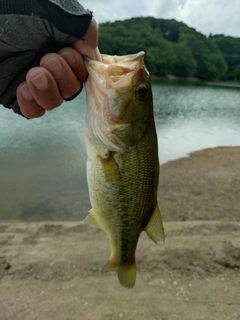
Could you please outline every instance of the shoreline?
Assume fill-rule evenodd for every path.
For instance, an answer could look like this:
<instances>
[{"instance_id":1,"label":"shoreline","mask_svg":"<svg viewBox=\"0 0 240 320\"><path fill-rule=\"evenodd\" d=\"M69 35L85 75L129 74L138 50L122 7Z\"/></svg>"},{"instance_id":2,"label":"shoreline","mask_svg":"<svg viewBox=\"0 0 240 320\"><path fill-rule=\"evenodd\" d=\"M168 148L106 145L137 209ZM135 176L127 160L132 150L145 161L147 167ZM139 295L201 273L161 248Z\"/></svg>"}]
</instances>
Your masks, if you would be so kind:
<instances>
[{"instance_id":1,"label":"shoreline","mask_svg":"<svg viewBox=\"0 0 240 320\"><path fill-rule=\"evenodd\" d=\"M0 220L0 319L29 320L117 320L121 318L127 320L163 319L190 320L201 320L213 318L220 320L231 320L240 318L239 298L240 294L240 175L240 147L219 147L193 152L187 157L168 162L162 165L158 195L159 206L162 213L166 237L165 246L157 247L143 232L140 237L136 253L137 273L136 286L131 290L123 288L119 285L116 273L102 274L101 269L108 259L110 252L110 245L107 236L102 230L83 224L79 221L47 221L35 222Z\"/></svg>"},{"instance_id":2,"label":"shoreline","mask_svg":"<svg viewBox=\"0 0 240 320\"><path fill-rule=\"evenodd\" d=\"M240 88L240 82L238 81L228 81L213 79L208 79L204 80L199 78L193 77L181 77L169 74L171 75L169 75L164 76L150 75L151 80L157 81L176 82L185 82L203 84L209 84L214 85L225 86L231 88L231 87L236 88Z\"/></svg>"}]
</instances>

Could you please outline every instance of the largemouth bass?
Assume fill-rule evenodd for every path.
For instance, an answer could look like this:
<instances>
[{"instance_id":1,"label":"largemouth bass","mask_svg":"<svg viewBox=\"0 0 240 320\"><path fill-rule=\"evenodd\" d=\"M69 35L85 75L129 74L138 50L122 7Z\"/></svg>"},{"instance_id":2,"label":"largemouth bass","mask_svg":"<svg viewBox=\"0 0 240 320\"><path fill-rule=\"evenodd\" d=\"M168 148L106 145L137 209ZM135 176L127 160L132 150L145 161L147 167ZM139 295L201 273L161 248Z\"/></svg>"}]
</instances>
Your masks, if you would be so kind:
<instances>
[{"instance_id":1,"label":"largemouth bass","mask_svg":"<svg viewBox=\"0 0 240 320\"><path fill-rule=\"evenodd\" d=\"M85 83L87 107L85 117L85 134L87 153L87 175L90 198L92 209L84 221L85 222L103 229L108 235L111 245L111 254L108 263L103 267L103 271L117 270L119 280L122 285L129 288L134 287L136 276L135 252L140 234L144 230L153 241L158 245L164 242L164 233L161 216L157 202L157 192L159 173L158 148L153 113L153 106L150 76L144 64L144 51L137 54L122 56L101 55L102 62L86 59L85 64L90 76Z\"/></svg>"}]
</instances>

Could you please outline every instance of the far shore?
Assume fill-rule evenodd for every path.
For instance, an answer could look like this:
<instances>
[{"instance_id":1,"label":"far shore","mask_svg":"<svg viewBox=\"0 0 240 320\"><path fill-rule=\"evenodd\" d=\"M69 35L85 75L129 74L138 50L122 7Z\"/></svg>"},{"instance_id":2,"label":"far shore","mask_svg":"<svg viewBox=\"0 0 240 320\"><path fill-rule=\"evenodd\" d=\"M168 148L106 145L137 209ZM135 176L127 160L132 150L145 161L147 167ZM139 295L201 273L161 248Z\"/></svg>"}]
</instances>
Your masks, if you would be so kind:
<instances>
[{"instance_id":1,"label":"far shore","mask_svg":"<svg viewBox=\"0 0 240 320\"><path fill-rule=\"evenodd\" d=\"M238 81L225 81L217 79L208 79L204 80L199 78L193 77L179 77L171 74L164 76L160 76L152 74L150 76L152 80L170 81L189 82L196 82L206 84L206 83L210 84L209 83L226 86L235 87L239 87L240 89L240 82Z\"/></svg>"}]
</instances>

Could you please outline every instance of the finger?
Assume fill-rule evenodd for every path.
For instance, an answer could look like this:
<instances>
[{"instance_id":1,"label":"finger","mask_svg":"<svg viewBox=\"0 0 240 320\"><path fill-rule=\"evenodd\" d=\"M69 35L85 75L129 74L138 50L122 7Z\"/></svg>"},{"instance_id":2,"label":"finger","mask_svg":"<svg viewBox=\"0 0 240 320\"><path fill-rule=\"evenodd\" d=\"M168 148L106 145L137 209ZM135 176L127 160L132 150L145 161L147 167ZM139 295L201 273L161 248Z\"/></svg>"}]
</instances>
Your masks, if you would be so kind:
<instances>
[{"instance_id":1,"label":"finger","mask_svg":"<svg viewBox=\"0 0 240 320\"><path fill-rule=\"evenodd\" d=\"M76 76L79 81L86 81L87 77L88 77L88 73L86 69L84 64L82 55L76 50L76 49L68 47L70 48L65 48L61 49L58 53L61 57L65 59L65 60L72 70Z\"/></svg>"},{"instance_id":2,"label":"finger","mask_svg":"<svg viewBox=\"0 0 240 320\"><path fill-rule=\"evenodd\" d=\"M49 71L44 68L40 67L37 67L30 69L26 76L26 81L28 88L30 91L37 104L46 110L51 110L59 106L63 102L63 98L60 93L57 84L55 80Z\"/></svg>"},{"instance_id":3,"label":"finger","mask_svg":"<svg viewBox=\"0 0 240 320\"><path fill-rule=\"evenodd\" d=\"M101 54L98 47L97 47L94 52L95 58L95 60L102 61Z\"/></svg>"},{"instance_id":4,"label":"finger","mask_svg":"<svg viewBox=\"0 0 240 320\"><path fill-rule=\"evenodd\" d=\"M98 43L98 27L96 21L93 19L84 37L76 42L73 46L78 51L84 56L86 56L94 60L100 60L101 62L101 57L99 51L97 47Z\"/></svg>"},{"instance_id":5,"label":"finger","mask_svg":"<svg viewBox=\"0 0 240 320\"><path fill-rule=\"evenodd\" d=\"M17 96L18 104L19 104L22 115L29 119L43 116L45 114L45 110L37 104L37 103L34 99L26 83L27 82L24 82L19 85L17 89Z\"/></svg>"},{"instance_id":6,"label":"finger","mask_svg":"<svg viewBox=\"0 0 240 320\"><path fill-rule=\"evenodd\" d=\"M55 53L51 53L46 55L42 58L40 62L40 66L43 67L48 70L55 80L57 84L59 91L61 95L64 99L67 99L74 95L80 89L81 85L79 81L67 62L66 61L66 60L59 55Z\"/></svg>"}]
</instances>

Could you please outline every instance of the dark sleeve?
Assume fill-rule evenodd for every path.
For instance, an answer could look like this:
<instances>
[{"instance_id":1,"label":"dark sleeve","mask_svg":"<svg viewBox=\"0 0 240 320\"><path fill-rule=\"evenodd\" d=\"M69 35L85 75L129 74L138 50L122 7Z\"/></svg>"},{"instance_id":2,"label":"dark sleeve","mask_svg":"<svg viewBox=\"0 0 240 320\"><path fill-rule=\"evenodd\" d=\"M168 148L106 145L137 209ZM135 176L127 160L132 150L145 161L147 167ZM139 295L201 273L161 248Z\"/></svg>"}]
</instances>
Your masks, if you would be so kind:
<instances>
[{"instance_id":1,"label":"dark sleeve","mask_svg":"<svg viewBox=\"0 0 240 320\"><path fill-rule=\"evenodd\" d=\"M86 10L79 4L77 0L0 0L0 98L0 103L6 107L13 109L13 111L20 114L20 109L17 103L16 96L16 90L18 85L24 80L29 69L35 66L38 66L41 59L46 53L55 52L66 46L72 46L75 41L82 38L85 34L92 20L92 12Z\"/></svg>"}]
</instances>

